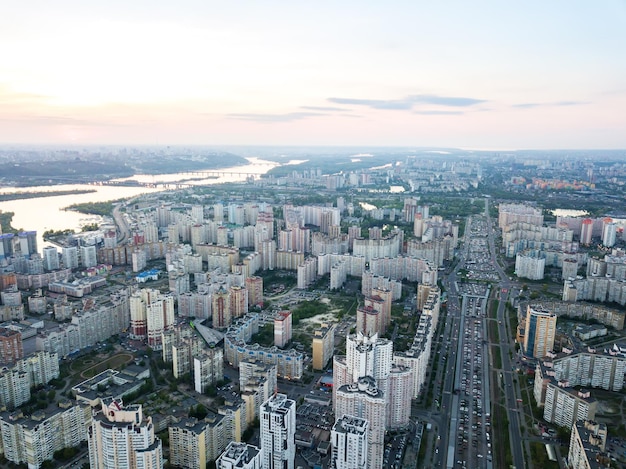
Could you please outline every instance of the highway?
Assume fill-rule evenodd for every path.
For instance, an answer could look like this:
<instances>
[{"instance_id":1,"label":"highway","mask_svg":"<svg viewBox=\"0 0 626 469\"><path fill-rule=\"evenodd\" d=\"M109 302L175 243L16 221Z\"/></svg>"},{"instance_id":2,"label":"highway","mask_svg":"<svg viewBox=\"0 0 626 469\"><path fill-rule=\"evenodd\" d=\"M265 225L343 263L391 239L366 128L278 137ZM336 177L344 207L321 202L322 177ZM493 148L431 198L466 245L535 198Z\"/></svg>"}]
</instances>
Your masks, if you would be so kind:
<instances>
[{"instance_id":1,"label":"highway","mask_svg":"<svg viewBox=\"0 0 626 469\"><path fill-rule=\"evenodd\" d=\"M520 416L517 400L517 396L521 396L518 383L513 380L514 376L509 351L514 356L515 352L513 339L516 331L507 331L509 321L506 312L506 304L510 298L512 299L511 291L515 286L501 267L497 261L496 250L494 235L495 230L489 212L489 199L485 198L485 215L487 220L488 240L491 259L501 279L499 284L500 292L499 304L497 312L498 328L502 361L502 381L504 385L505 405L507 410L509 423L509 435L513 461L513 465L517 468L525 468L522 439ZM499 386L500 382L494 382L492 386Z\"/></svg>"},{"instance_id":2,"label":"highway","mask_svg":"<svg viewBox=\"0 0 626 469\"><path fill-rule=\"evenodd\" d=\"M114 221L119 231L117 240L118 244L122 244L126 239L130 239L130 230L127 223L125 218L125 214L121 212L121 208L125 208L127 205L132 203L132 199L131 201L122 202L115 205L112 213Z\"/></svg>"},{"instance_id":3,"label":"highway","mask_svg":"<svg viewBox=\"0 0 626 469\"><path fill-rule=\"evenodd\" d=\"M430 412L423 412L422 417L435 423L438 428L438 436L432 461L426 460L426 467L444 467L448 469L470 467L491 468L499 464L492 460L493 455L502 454L502 449L491 445L503 443L498 434L494 443L490 417L492 405L505 405L509 423L508 431L513 465L518 468L525 468L522 440L520 416L518 409L517 398L520 394L511 366L515 331L507 331L508 323L506 306L515 285L497 262L493 227L489 218L487 199L484 217L469 217L466 226L465 242L456 267L442 282L448 293L447 317L440 344L437 371L434 375L434 397L441 396L440 408L433 407ZM488 344L488 326L494 319L488 316L488 300L494 293L499 299L497 318L500 343ZM480 282L457 283L457 273L462 268L478 276L483 275L495 283L488 286ZM490 351L501 350L502 367L495 376L503 378L491 381L493 368L497 362ZM504 402L492 402L492 397L499 388L502 392Z\"/></svg>"}]
</instances>

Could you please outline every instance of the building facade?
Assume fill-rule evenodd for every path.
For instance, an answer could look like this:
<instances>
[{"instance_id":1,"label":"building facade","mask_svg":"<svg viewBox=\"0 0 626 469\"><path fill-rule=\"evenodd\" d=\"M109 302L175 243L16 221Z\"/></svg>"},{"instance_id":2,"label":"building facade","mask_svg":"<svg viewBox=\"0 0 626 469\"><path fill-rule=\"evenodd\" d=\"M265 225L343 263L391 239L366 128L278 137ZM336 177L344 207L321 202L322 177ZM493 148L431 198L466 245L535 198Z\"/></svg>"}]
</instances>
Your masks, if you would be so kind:
<instances>
[{"instance_id":1,"label":"building facade","mask_svg":"<svg viewBox=\"0 0 626 469\"><path fill-rule=\"evenodd\" d=\"M295 469L295 441L296 419L296 403L283 394L275 394L261 406L260 415L260 438L263 462L262 469Z\"/></svg>"}]
</instances>

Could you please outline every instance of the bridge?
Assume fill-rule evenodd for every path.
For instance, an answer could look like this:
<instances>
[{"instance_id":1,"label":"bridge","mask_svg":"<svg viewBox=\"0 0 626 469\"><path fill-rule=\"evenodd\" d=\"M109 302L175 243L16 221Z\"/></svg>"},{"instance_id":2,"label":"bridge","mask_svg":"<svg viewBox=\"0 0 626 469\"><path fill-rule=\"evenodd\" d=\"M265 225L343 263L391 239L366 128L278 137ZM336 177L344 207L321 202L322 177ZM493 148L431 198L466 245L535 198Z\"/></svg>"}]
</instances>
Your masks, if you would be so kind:
<instances>
[{"instance_id":1,"label":"bridge","mask_svg":"<svg viewBox=\"0 0 626 469\"><path fill-rule=\"evenodd\" d=\"M225 176L234 176L247 178L250 177L257 177L261 175L258 173L247 172L233 171L225 171L217 170L213 171L209 170L204 170L200 171L183 171L176 174L195 176L200 176L204 178L217 178Z\"/></svg>"}]
</instances>

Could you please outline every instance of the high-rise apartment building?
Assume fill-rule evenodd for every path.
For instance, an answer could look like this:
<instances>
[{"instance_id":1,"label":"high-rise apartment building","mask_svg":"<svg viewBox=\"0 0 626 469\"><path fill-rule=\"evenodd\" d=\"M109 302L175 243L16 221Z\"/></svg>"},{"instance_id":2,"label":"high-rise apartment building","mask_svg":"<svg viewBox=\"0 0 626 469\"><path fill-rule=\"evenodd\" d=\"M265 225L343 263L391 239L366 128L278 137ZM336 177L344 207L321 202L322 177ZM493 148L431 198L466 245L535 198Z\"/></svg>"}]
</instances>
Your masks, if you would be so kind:
<instances>
[{"instance_id":1,"label":"high-rise apartment building","mask_svg":"<svg viewBox=\"0 0 626 469\"><path fill-rule=\"evenodd\" d=\"M250 306L263 305L263 279L260 277L253 276L245 278L245 286L248 292L248 305Z\"/></svg>"},{"instance_id":2,"label":"high-rise apartment building","mask_svg":"<svg viewBox=\"0 0 626 469\"><path fill-rule=\"evenodd\" d=\"M369 375L358 379L356 383L347 384L340 387L336 393L336 415L351 415L368 421L369 426L367 430L367 469L380 469L383 465L383 460L386 412L387 404L383 393L378 387L375 380Z\"/></svg>"},{"instance_id":3,"label":"high-rise apartment building","mask_svg":"<svg viewBox=\"0 0 626 469\"><path fill-rule=\"evenodd\" d=\"M207 440L208 435L206 423L195 418L186 418L168 426L169 446L169 461L173 467L188 469L205 469L208 463L207 456Z\"/></svg>"},{"instance_id":4,"label":"high-rise apartment building","mask_svg":"<svg viewBox=\"0 0 626 469\"><path fill-rule=\"evenodd\" d=\"M163 467L162 446L161 440L156 437L151 417L144 416L141 405L123 406L122 402L112 398L107 398L101 400L101 408L93 417L87 433L88 435L90 466L93 469L118 468L122 467L132 469L155 469Z\"/></svg>"},{"instance_id":5,"label":"high-rise apartment building","mask_svg":"<svg viewBox=\"0 0 626 469\"><path fill-rule=\"evenodd\" d=\"M568 469L583 469L607 467L612 467L610 455L606 453L607 436L607 429L606 424L597 422L590 420L576 422L572 427L567 462Z\"/></svg>"},{"instance_id":6,"label":"high-rise apartment building","mask_svg":"<svg viewBox=\"0 0 626 469\"><path fill-rule=\"evenodd\" d=\"M261 406L260 415L260 438L263 461L262 469L294 469L295 459L296 403L283 394L275 394Z\"/></svg>"},{"instance_id":7,"label":"high-rise apartment building","mask_svg":"<svg viewBox=\"0 0 626 469\"><path fill-rule=\"evenodd\" d=\"M93 267L97 265L97 253L95 245L90 245L86 246L80 246L80 254L81 266L85 268Z\"/></svg>"},{"instance_id":8,"label":"high-rise apartment building","mask_svg":"<svg viewBox=\"0 0 626 469\"><path fill-rule=\"evenodd\" d=\"M240 286L233 285L229 288L230 298L230 306L231 316L233 319L241 317L248 313L248 293L247 289Z\"/></svg>"},{"instance_id":9,"label":"high-rise apartment building","mask_svg":"<svg viewBox=\"0 0 626 469\"><path fill-rule=\"evenodd\" d=\"M409 420L411 411L412 387L412 370L408 367L394 365L391 370L387 385L388 391L386 397L387 406L386 417L386 428L390 429L394 429L406 428L409 424Z\"/></svg>"},{"instance_id":10,"label":"high-rise apartment building","mask_svg":"<svg viewBox=\"0 0 626 469\"><path fill-rule=\"evenodd\" d=\"M28 374L15 368L0 370L0 407L4 407L8 409L13 409L22 405L30 400L31 396L30 390L31 384Z\"/></svg>"},{"instance_id":11,"label":"high-rise apartment building","mask_svg":"<svg viewBox=\"0 0 626 469\"><path fill-rule=\"evenodd\" d=\"M212 302L212 313L213 327L217 329L223 329L227 327L231 324L232 320L230 296L230 292L221 287L217 292L213 293Z\"/></svg>"},{"instance_id":12,"label":"high-rise apartment building","mask_svg":"<svg viewBox=\"0 0 626 469\"><path fill-rule=\"evenodd\" d=\"M0 259L9 258L13 256L14 252L14 248L13 243L15 235L12 233L6 233L4 234L0 233Z\"/></svg>"},{"instance_id":13,"label":"high-rise apartment building","mask_svg":"<svg viewBox=\"0 0 626 469\"><path fill-rule=\"evenodd\" d=\"M55 452L65 448L79 446L87 437L85 430L85 426L88 421L90 408L84 405L78 405L67 399L62 399L56 408L33 411L30 416L26 417L21 410L0 413L0 439L2 446L4 458L17 465L23 464L30 468L35 469L41 467L45 460L53 460Z\"/></svg>"},{"instance_id":14,"label":"high-rise apartment building","mask_svg":"<svg viewBox=\"0 0 626 469\"><path fill-rule=\"evenodd\" d=\"M392 367L393 357L393 342L387 339L380 338L376 335L368 336L358 333L347 336L346 343L346 356L335 355L333 365L333 392L343 385L357 382L359 378L369 376L374 378L381 390L386 390L386 382ZM341 415L337 411L335 415Z\"/></svg>"},{"instance_id":15,"label":"high-rise apartment building","mask_svg":"<svg viewBox=\"0 0 626 469\"><path fill-rule=\"evenodd\" d=\"M12 329L4 328L0 328L0 365L6 365L13 364L24 356L22 341L22 336L21 332Z\"/></svg>"},{"instance_id":16,"label":"high-rise apartment building","mask_svg":"<svg viewBox=\"0 0 626 469\"><path fill-rule=\"evenodd\" d=\"M230 442L222 454L221 454L216 461L216 465L217 469L263 469L263 464L262 452L258 447L244 443Z\"/></svg>"},{"instance_id":17,"label":"high-rise apartment building","mask_svg":"<svg viewBox=\"0 0 626 469\"><path fill-rule=\"evenodd\" d=\"M331 444L332 448L331 467L338 469L367 469L367 462L368 448L367 443L368 421L364 419L348 415L344 415L337 419L331 430Z\"/></svg>"},{"instance_id":18,"label":"high-rise apartment building","mask_svg":"<svg viewBox=\"0 0 626 469\"><path fill-rule=\"evenodd\" d=\"M580 238L580 243L584 245L590 245L592 240L593 226L594 224L592 219L587 218L582 221L581 225Z\"/></svg>"},{"instance_id":19,"label":"high-rise apartment building","mask_svg":"<svg viewBox=\"0 0 626 469\"><path fill-rule=\"evenodd\" d=\"M57 248L53 246L47 246L43 248L43 266L46 271L59 270L59 257Z\"/></svg>"},{"instance_id":20,"label":"high-rise apartment building","mask_svg":"<svg viewBox=\"0 0 626 469\"><path fill-rule=\"evenodd\" d=\"M312 366L314 370L324 370L327 364L334 354L334 344L336 324L322 324L321 328L315 331L312 341Z\"/></svg>"},{"instance_id":21,"label":"high-rise apartment building","mask_svg":"<svg viewBox=\"0 0 626 469\"><path fill-rule=\"evenodd\" d=\"M193 358L193 369L194 387L195 391L201 394L205 393L209 386L223 379L223 350L220 346L215 348L205 349Z\"/></svg>"},{"instance_id":22,"label":"high-rise apartment building","mask_svg":"<svg viewBox=\"0 0 626 469\"><path fill-rule=\"evenodd\" d=\"M62 247L62 262L64 267L70 269L75 269L79 267L79 263L78 248L77 246L71 246L67 247Z\"/></svg>"},{"instance_id":23,"label":"high-rise apartment building","mask_svg":"<svg viewBox=\"0 0 626 469\"><path fill-rule=\"evenodd\" d=\"M163 332L172 328L175 324L174 301L174 297L169 294L161 294L147 305L147 333L148 345L155 350L161 350L162 346L161 340Z\"/></svg>"},{"instance_id":24,"label":"high-rise apartment building","mask_svg":"<svg viewBox=\"0 0 626 469\"><path fill-rule=\"evenodd\" d=\"M527 309L524 339L524 352L527 356L535 358L540 358L544 357L553 350L557 318L556 314L548 311L536 310L529 305Z\"/></svg>"},{"instance_id":25,"label":"high-rise apartment building","mask_svg":"<svg viewBox=\"0 0 626 469\"><path fill-rule=\"evenodd\" d=\"M499 210L498 225L501 229L508 225L518 221L527 223L538 226L543 226L543 214L541 209L523 204L504 204L500 203L498 208Z\"/></svg>"},{"instance_id":26,"label":"high-rise apartment building","mask_svg":"<svg viewBox=\"0 0 626 469\"><path fill-rule=\"evenodd\" d=\"M276 314L274 321L274 345L281 348L285 347L292 337L292 315L291 311L281 311Z\"/></svg>"},{"instance_id":27,"label":"high-rise apartment building","mask_svg":"<svg viewBox=\"0 0 626 469\"><path fill-rule=\"evenodd\" d=\"M18 233L19 247L20 247L22 256L28 257L34 254L38 253L37 244L37 231L27 231Z\"/></svg>"},{"instance_id":28,"label":"high-rise apartment building","mask_svg":"<svg viewBox=\"0 0 626 469\"><path fill-rule=\"evenodd\" d=\"M174 326L174 299L172 295L166 294L162 294L159 290L149 289L141 289L130 296L130 336L136 338L147 338L149 346L157 350L162 350L162 333L170 329Z\"/></svg>"},{"instance_id":29,"label":"high-rise apartment building","mask_svg":"<svg viewBox=\"0 0 626 469\"><path fill-rule=\"evenodd\" d=\"M262 404L268 400L277 390L277 369L276 365L271 365L254 361L256 362L242 362L239 364L240 376L240 389L241 397L245 403L246 407L246 423L250 426L259 415L259 410Z\"/></svg>"},{"instance_id":30,"label":"high-rise apartment building","mask_svg":"<svg viewBox=\"0 0 626 469\"><path fill-rule=\"evenodd\" d=\"M584 389L576 390L570 387L568 381L558 381L552 379L547 383L546 390L543 417L546 421L569 429L576 421L594 420L597 409L597 400L591 397L589 391Z\"/></svg>"},{"instance_id":31,"label":"high-rise apartment building","mask_svg":"<svg viewBox=\"0 0 626 469\"><path fill-rule=\"evenodd\" d=\"M614 247L616 240L617 229L617 225L612 219L607 217L603 221L602 240L602 244L606 247Z\"/></svg>"}]
</instances>

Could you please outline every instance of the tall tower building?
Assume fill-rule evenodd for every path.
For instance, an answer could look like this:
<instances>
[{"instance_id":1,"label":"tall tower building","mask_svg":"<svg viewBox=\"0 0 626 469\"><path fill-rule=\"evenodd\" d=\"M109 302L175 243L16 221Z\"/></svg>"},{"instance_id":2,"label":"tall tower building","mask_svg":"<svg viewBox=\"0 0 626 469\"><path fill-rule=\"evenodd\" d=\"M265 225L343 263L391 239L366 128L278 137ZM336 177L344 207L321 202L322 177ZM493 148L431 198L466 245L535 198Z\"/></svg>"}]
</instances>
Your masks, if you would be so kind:
<instances>
[{"instance_id":1,"label":"tall tower building","mask_svg":"<svg viewBox=\"0 0 626 469\"><path fill-rule=\"evenodd\" d=\"M97 265L97 253L95 245L91 245L87 246L80 246L80 253L81 263L82 267L86 268L93 267Z\"/></svg>"},{"instance_id":2,"label":"tall tower building","mask_svg":"<svg viewBox=\"0 0 626 469\"><path fill-rule=\"evenodd\" d=\"M21 232L18 234L18 238L22 256L27 257L38 252L37 247L37 231L27 231L25 232Z\"/></svg>"},{"instance_id":3,"label":"tall tower building","mask_svg":"<svg viewBox=\"0 0 626 469\"><path fill-rule=\"evenodd\" d=\"M216 222L220 222L224 221L224 208L223 204L219 203L213 205L214 221Z\"/></svg>"},{"instance_id":4,"label":"tall tower building","mask_svg":"<svg viewBox=\"0 0 626 469\"><path fill-rule=\"evenodd\" d=\"M79 267L78 250L78 246L72 246L68 247L62 247L62 261L64 267L70 269L74 269Z\"/></svg>"},{"instance_id":5,"label":"tall tower building","mask_svg":"<svg viewBox=\"0 0 626 469\"><path fill-rule=\"evenodd\" d=\"M331 443L332 447L331 466L337 469L367 469L367 457L368 451L367 440L368 422L364 419L344 414L341 418L337 419L331 431Z\"/></svg>"},{"instance_id":6,"label":"tall tower building","mask_svg":"<svg viewBox=\"0 0 626 469\"><path fill-rule=\"evenodd\" d=\"M22 336L21 332L12 329L4 328L0 328L0 365L6 365L13 364L24 356L22 341Z\"/></svg>"},{"instance_id":7,"label":"tall tower building","mask_svg":"<svg viewBox=\"0 0 626 469\"><path fill-rule=\"evenodd\" d=\"M14 238L14 233L7 233L5 234L0 234L0 259L8 258L12 256L14 252L13 242Z\"/></svg>"},{"instance_id":8,"label":"tall tower building","mask_svg":"<svg viewBox=\"0 0 626 469\"><path fill-rule=\"evenodd\" d=\"M524 337L524 352L527 356L535 358L541 358L545 356L553 350L557 318L556 314L546 311L533 309L530 305L527 308L525 332Z\"/></svg>"},{"instance_id":9,"label":"tall tower building","mask_svg":"<svg viewBox=\"0 0 626 469\"><path fill-rule=\"evenodd\" d=\"M154 428L151 417L144 417L141 405L123 406L122 402L111 398L102 399L100 411L93 416L92 422L88 430L88 435L90 466L93 469L117 468L142 469L157 469L163 467L162 446L161 440L155 437Z\"/></svg>"},{"instance_id":10,"label":"tall tower building","mask_svg":"<svg viewBox=\"0 0 626 469\"><path fill-rule=\"evenodd\" d=\"M226 448L216 461L216 465L217 469L263 469L262 465L263 461L261 450L255 446L244 443L234 442L233 440Z\"/></svg>"},{"instance_id":11,"label":"tall tower building","mask_svg":"<svg viewBox=\"0 0 626 469\"><path fill-rule=\"evenodd\" d=\"M156 350L162 350L162 333L174 327L175 322L174 299L172 295L168 294L159 294L157 298L147 304L146 316L147 318L147 331L148 345Z\"/></svg>"},{"instance_id":12,"label":"tall tower building","mask_svg":"<svg viewBox=\"0 0 626 469\"><path fill-rule=\"evenodd\" d=\"M616 241L617 225L612 219L607 217L603 220L602 243L605 247L610 247L614 246Z\"/></svg>"},{"instance_id":13,"label":"tall tower building","mask_svg":"<svg viewBox=\"0 0 626 469\"><path fill-rule=\"evenodd\" d=\"M275 394L261 406L260 415L260 439L263 456L263 469L294 469L295 459L296 403L283 394Z\"/></svg>"},{"instance_id":14,"label":"tall tower building","mask_svg":"<svg viewBox=\"0 0 626 469\"><path fill-rule=\"evenodd\" d=\"M199 223L203 223L204 221L204 207L201 205L193 205L191 208L191 216L194 222Z\"/></svg>"},{"instance_id":15,"label":"tall tower building","mask_svg":"<svg viewBox=\"0 0 626 469\"><path fill-rule=\"evenodd\" d=\"M194 390L200 394L204 394L209 386L223 379L223 348L216 347L205 350L193 357L193 366Z\"/></svg>"},{"instance_id":16,"label":"tall tower building","mask_svg":"<svg viewBox=\"0 0 626 469\"><path fill-rule=\"evenodd\" d=\"M230 306L229 292L222 287L218 291L213 294L212 301L212 319L214 328L221 329L228 327L232 323L232 318Z\"/></svg>"},{"instance_id":17,"label":"tall tower building","mask_svg":"<svg viewBox=\"0 0 626 469\"><path fill-rule=\"evenodd\" d=\"M587 218L582 221L581 226L580 243L584 245L589 245L591 244L593 228L593 219Z\"/></svg>"},{"instance_id":18,"label":"tall tower building","mask_svg":"<svg viewBox=\"0 0 626 469\"><path fill-rule=\"evenodd\" d=\"M314 370L325 370L326 365L333 355L336 324L323 324L320 328L315 331L312 341L312 366Z\"/></svg>"},{"instance_id":19,"label":"tall tower building","mask_svg":"<svg viewBox=\"0 0 626 469\"><path fill-rule=\"evenodd\" d=\"M386 412L386 402L383 394L372 377L358 378L358 382L342 386L337 390L336 415L351 415L368 421L367 436L367 469L380 469L383 465L383 460Z\"/></svg>"},{"instance_id":20,"label":"tall tower building","mask_svg":"<svg viewBox=\"0 0 626 469\"><path fill-rule=\"evenodd\" d=\"M346 357L335 355L333 365L333 393L336 398L336 390L345 384L356 383L359 378L369 376L375 379L379 388L384 391L391 370L393 359L393 342L387 339L379 338L376 333L370 337L358 332L353 335L348 335L346 341ZM336 409L336 415L341 415Z\"/></svg>"},{"instance_id":21,"label":"tall tower building","mask_svg":"<svg viewBox=\"0 0 626 469\"><path fill-rule=\"evenodd\" d=\"M281 311L276 314L274 321L274 345L278 347L282 348L291 340L292 336L292 316L291 311Z\"/></svg>"},{"instance_id":22,"label":"tall tower building","mask_svg":"<svg viewBox=\"0 0 626 469\"><path fill-rule=\"evenodd\" d=\"M263 305L263 278L255 276L245 278L245 287L248 291L248 306Z\"/></svg>"},{"instance_id":23,"label":"tall tower building","mask_svg":"<svg viewBox=\"0 0 626 469\"><path fill-rule=\"evenodd\" d=\"M386 395L387 408L386 417L386 425L388 429L396 429L408 427L410 421L411 403L412 394L411 396L412 373L410 368L402 366L394 366L391 370L388 382L388 391Z\"/></svg>"},{"instance_id":24,"label":"tall tower building","mask_svg":"<svg viewBox=\"0 0 626 469\"><path fill-rule=\"evenodd\" d=\"M43 258L44 268L46 271L59 270L59 258L57 248L53 246L47 246L43 248Z\"/></svg>"},{"instance_id":25,"label":"tall tower building","mask_svg":"<svg viewBox=\"0 0 626 469\"><path fill-rule=\"evenodd\" d=\"M229 288L230 296L230 307L231 315L233 319L241 317L248 313L248 290L242 287L233 285Z\"/></svg>"}]
</instances>

